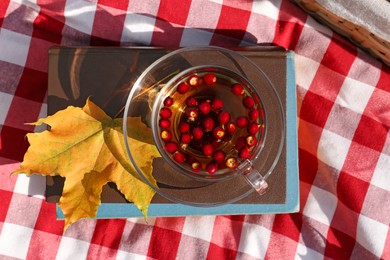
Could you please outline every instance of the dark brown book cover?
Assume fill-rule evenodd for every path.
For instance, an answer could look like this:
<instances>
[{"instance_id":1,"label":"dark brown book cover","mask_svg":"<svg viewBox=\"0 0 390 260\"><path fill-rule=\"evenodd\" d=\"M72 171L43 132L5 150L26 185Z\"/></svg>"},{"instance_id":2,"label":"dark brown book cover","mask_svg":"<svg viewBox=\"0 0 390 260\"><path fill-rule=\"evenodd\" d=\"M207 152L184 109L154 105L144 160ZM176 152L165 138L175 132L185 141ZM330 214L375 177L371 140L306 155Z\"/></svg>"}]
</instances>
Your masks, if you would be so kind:
<instances>
[{"instance_id":1,"label":"dark brown book cover","mask_svg":"<svg viewBox=\"0 0 390 260\"><path fill-rule=\"evenodd\" d=\"M64 109L70 105L82 107L88 97L108 114L113 117L117 115L125 105L128 94L133 84L142 72L157 59L170 51L165 49L144 47L131 47L127 48L111 47L98 47L76 48L55 47L50 49L49 54L48 107L48 115L52 115L59 110ZM284 110L286 111L286 50L276 47L248 47L237 50L237 51L259 65L270 78L274 85L282 101ZM274 170L275 174L271 174L267 181L272 188L265 195L261 196L254 192L237 203L252 204L283 204L286 200L286 146L284 146L281 156ZM46 198L48 202L58 202L61 195L64 180L60 177L47 177ZM102 203L126 203L126 199L116 190L115 184L111 183L103 187L102 198ZM156 193L151 203L172 203ZM162 159L160 158L153 161L154 169L158 169ZM189 191L188 196L196 196L197 190ZM221 185L220 189L226 188Z\"/></svg>"}]
</instances>

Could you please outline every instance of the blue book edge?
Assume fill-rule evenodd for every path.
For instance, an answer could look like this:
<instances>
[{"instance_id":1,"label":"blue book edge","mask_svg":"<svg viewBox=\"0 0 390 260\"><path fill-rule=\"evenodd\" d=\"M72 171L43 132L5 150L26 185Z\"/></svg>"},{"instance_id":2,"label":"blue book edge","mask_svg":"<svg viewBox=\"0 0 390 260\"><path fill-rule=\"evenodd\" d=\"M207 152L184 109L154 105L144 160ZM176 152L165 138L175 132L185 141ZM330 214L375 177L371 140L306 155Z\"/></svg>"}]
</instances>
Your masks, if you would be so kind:
<instances>
[{"instance_id":1,"label":"blue book edge","mask_svg":"<svg viewBox=\"0 0 390 260\"><path fill-rule=\"evenodd\" d=\"M148 211L148 217L194 216L209 215L229 215L252 214L267 214L290 213L298 212L300 207L299 202L298 146L297 121L297 110L296 89L294 53L288 50L286 60L287 64L286 101L286 167L288 171L286 178L286 202L282 204L230 204L214 207L196 207L179 204L150 204ZM130 218L135 217L144 217L135 205L131 203L104 203L99 206L96 219ZM62 211L56 203L56 213L57 219L64 219L65 217Z\"/></svg>"}]
</instances>

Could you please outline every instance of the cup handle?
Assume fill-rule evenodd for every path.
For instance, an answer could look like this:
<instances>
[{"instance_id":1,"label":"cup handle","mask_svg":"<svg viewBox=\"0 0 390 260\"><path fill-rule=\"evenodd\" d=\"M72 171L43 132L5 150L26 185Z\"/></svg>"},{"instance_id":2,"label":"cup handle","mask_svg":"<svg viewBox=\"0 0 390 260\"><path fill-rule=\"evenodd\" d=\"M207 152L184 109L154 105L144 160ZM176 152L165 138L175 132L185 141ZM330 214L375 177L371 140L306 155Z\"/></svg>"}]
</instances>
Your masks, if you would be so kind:
<instances>
[{"instance_id":1,"label":"cup handle","mask_svg":"<svg viewBox=\"0 0 390 260\"><path fill-rule=\"evenodd\" d=\"M265 194L268 189L268 185L258 170L254 169L252 163L247 158L245 161L241 162L237 168L237 169L249 184L257 191L259 195L261 195Z\"/></svg>"}]
</instances>

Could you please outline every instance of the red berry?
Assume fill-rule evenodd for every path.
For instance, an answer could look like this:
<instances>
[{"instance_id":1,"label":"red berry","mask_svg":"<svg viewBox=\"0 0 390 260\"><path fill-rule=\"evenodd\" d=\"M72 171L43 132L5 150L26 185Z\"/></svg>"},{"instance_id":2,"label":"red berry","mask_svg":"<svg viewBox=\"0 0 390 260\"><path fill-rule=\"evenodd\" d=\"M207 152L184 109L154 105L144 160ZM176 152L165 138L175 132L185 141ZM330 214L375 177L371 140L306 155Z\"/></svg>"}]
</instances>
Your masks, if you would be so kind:
<instances>
[{"instance_id":1,"label":"red berry","mask_svg":"<svg viewBox=\"0 0 390 260\"><path fill-rule=\"evenodd\" d=\"M256 134L259 130L260 129L260 125L254 122L253 122L249 124L248 129L248 133L252 134L252 135Z\"/></svg>"},{"instance_id":2,"label":"red berry","mask_svg":"<svg viewBox=\"0 0 390 260\"><path fill-rule=\"evenodd\" d=\"M213 146L214 150L217 150L221 145L221 140L215 139L213 139L211 143Z\"/></svg>"},{"instance_id":3,"label":"red berry","mask_svg":"<svg viewBox=\"0 0 390 260\"><path fill-rule=\"evenodd\" d=\"M217 127L215 128L214 128L213 132L213 136L217 139L219 140L223 138L225 136L225 132L223 128L221 127Z\"/></svg>"},{"instance_id":4,"label":"red berry","mask_svg":"<svg viewBox=\"0 0 390 260\"><path fill-rule=\"evenodd\" d=\"M255 146L257 142L257 138L253 135L250 135L245 138L246 144L250 147L251 147Z\"/></svg>"},{"instance_id":5,"label":"red berry","mask_svg":"<svg viewBox=\"0 0 390 260\"><path fill-rule=\"evenodd\" d=\"M198 110L195 108L191 107L186 110L186 114L188 118L188 120L193 121L195 121L198 117Z\"/></svg>"},{"instance_id":6,"label":"red berry","mask_svg":"<svg viewBox=\"0 0 390 260\"><path fill-rule=\"evenodd\" d=\"M207 73L209 74L205 74L203 77L203 80L206 85L211 85L215 83L217 79L215 75L212 73Z\"/></svg>"},{"instance_id":7,"label":"red berry","mask_svg":"<svg viewBox=\"0 0 390 260\"><path fill-rule=\"evenodd\" d=\"M218 116L218 121L222 124L226 124L230 119L230 114L226 111L221 111Z\"/></svg>"},{"instance_id":8,"label":"red berry","mask_svg":"<svg viewBox=\"0 0 390 260\"><path fill-rule=\"evenodd\" d=\"M164 118L163 118L159 120L159 126L164 129L169 127L170 125L170 121L168 119Z\"/></svg>"},{"instance_id":9,"label":"red berry","mask_svg":"<svg viewBox=\"0 0 390 260\"><path fill-rule=\"evenodd\" d=\"M213 100L211 105L214 110L219 110L223 108L224 106L224 104L222 100L216 98L216 99Z\"/></svg>"},{"instance_id":10,"label":"red berry","mask_svg":"<svg viewBox=\"0 0 390 260\"><path fill-rule=\"evenodd\" d=\"M186 103L188 107L189 106L194 107L198 105L198 103L196 99L194 97L190 96L186 99Z\"/></svg>"},{"instance_id":11,"label":"red berry","mask_svg":"<svg viewBox=\"0 0 390 260\"><path fill-rule=\"evenodd\" d=\"M166 107L162 108L161 107L160 113L160 117L163 118L169 118L172 114L171 110L168 108L164 108Z\"/></svg>"},{"instance_id":12,"label":"red berry","mask_svg":"<svg viewBox=\"0 0 390 260\"><path fill-rule=\"evenodd\" d=\"M247 126L249 122L248 118L245 116L241 116L237 118L236 123L238 127L243 128Z\"/></svg>"},{"instance_id":13,"label":"red berry","mask_svg":"<svg viewBox=\"0 0 390 260\"><path fill-rule=\"evenodd\" d=\"M232 88L232 92L236 95L240 95L244 94L244 89L241 84L235 83L237 84L233 84Z\"/></svg>"},{"instance_id":14,"label":"red berry","mask_svg":"<svg viewBox=\"0 0 390 260\"><path fill-rule=\"evenodd\" d=\"M188 133L185 133L181 135L181 140L180 138L181 143L188 144L190 143L192 139L192 135Z\"/></svg>"},{"instance_id":15,"label":"red berry","mask_svg":"<svg viewBox=\"0 0 390 260\"><path fill-rule=\"evenodd\" d=\"M249 119L253 121L258 119L259 115L259 111L258 110L254 108L255 109L250 110L248 113Z\"/></svg>"},{"instance_id":16,"label":"red berry","mask_svg":"<svg viewBox=\"0 0 390 260\"><path fill-rule=\"evenodd\" d=\"M246 108L251 109L254 105L255 103L252 97L248 96L247 96L243 99L243 103Z\"/></svg>"},{"instance_id":17,"label":"red berry","mask_svg":"<svg viewBox=\"0 0 390 260\"><path fill-rule=\"evenodd\" d=\"M202 137L204 132L203 131L200 127L195 127L194 129L193 127L192 134L194 139L196 140L200 140Z\"/></svg>"},{"instance_id":18,"label":"red berry","mask_svg":"<svg viewBox=\"0 0 390 260\"><path fill-rule=\"evenodd\" d=\"M186 156L182 153L178 151L177 151L173 154L173 158L176 162L181 163L185 162L186 160Z\"/></svg>"},{"instance_id":19,"label":"red berry","mask_svg":"<svg viewBox=\"0 0 390 260\"><path fill-rule=\"evenodd\" d=\"M213 130L214 126L214 121L211 117L207 117L202 120L202 125L204 132L209 132Z\"/></svg>"},{"instance_id":20,"label":"red berry","mask_svg":"<svg viewBox=\"0 0 390 260\"><path fill-rule=\"evenodd\" d=\"M193 161L191 164L191 169L195 172L199 172L202 168L202 167L201 163L197 161Z\"/></svg>"},{"instance_id":21,"label":"red berry","mask_svg":"<svg viewBox=\"0 0 390 260\"><path fill-rule=\"evenodd\" d=\"M177 151L178 149L178 145L174 142L168 142L167 144L166 142L164 149L169 153L173 153Z\"/></svg>"},{"instance_id":22,"label":"red berry","mask_svg":"<svg viewBox=\"0 0 390 260\"><path fill-rule=\"evenodd\" d=\"M210 174L214 174L218 169L218 165L216 163L210 162L206 165L206 171Z\"/></svg>"},{"instance_id":23,"label":"red berry","mask_svg":"<svg viewBox=\"0 0 390 260\"><path fill-rule=\"evenodd\" d=\"M179 124L178 128L180 132L181 133L185 133L189 131L190 129L190 124L184 121L183 121Z\"/></svg>"},{"instance_id":24,"label":"red berry","mask_svg":"<svg viewBox=\"0 0 390 260\"><path fill-rule=\"evenodd\" d=\"M236 126L233 122L229 122L226 124L226 128L227 132L231 134L235 132L236 128Z\"/></svg>"},{"instance_id":25,"label":"red berry","mask_svg":"<svg viewBox=\"0 0 390 260\"><path fill-rule=\"evenodd\" d=\"M200 80L198 76L197 75L193 75L189 77L188 80L188 84L191 86L196 86L198 85Z\"/></svg>"},{"instance_id":26,"label":"red berry","mask_svg":"<svg viewBox=\"0 0 390 260\"><path fill-rule=\"evenodd\" d=\"M236 158L234 157L230 157L226 159L225 164L228 168L233 169L237 167L238 166L238 162Z\"/></svg>"},{"instance_id":27,"label":"red berry","mask_svg":"<svg viewBox=\"0 0 390 260\"><path fill-rule=\"evenodd\" d=\"M239 152L239 157L244 159L248 158L250 154L250 150L246 147L243 147Z\"/></svg>"},{"instance_id":28,"label":"red berry","mask_svg":"<svg viewBox=\"0 0 390 260\"><path fill-rule=\"evenodd\" d=\"M167 142L171 140L172 136L171 132L169 130L165 130L161 132L161 137L163 141Z\"/></svg>"},{"instance_id":29,"label":"red berry","mask_svg":"<svg viewBox=\"0 0 390 260\"><path fill-rule=\"evenodd\" d=\"M189 88L189 85L185 82L183 82L179 84L177 88L177 91L181 94L186 94L184 93L188 92Z\"/></svg>"},{"instance_id":30,"label":"red berry","mask_svg":"<svg viewBox=\"0 0 390 260\"><path fill-rule=\"evenodd\" d=\"M215 162L220 163L224 162L225 158L225 153L223 151L219 150L217 151L213 154L213 158Z\"/></svg>"},{"instance_id":31,"label":"red berry","mask_svg":"<svg viewBox=\"0 0 390 260\"><path fill-rule=\"evenodd\" d=\"M205 114L205 115L209 113L211 110L211 106L209 102L205 101L204 101L200 103L198 107L198 109L203 113L201 114Z\"/></svg>"},{"instance_id":32,"label":"red berry","mask_svg":"<svg viewBox=\"0 0 390 260\"><path fill-rule=\"evenodd\" d=\"M206 144L202 147L202 151L205 156L212 156L214 150L212 144Z\"/></svg>"},{"instance_id":33,"label":"red berry","mask_svg":"<svg viewBox=\"0 0 390 260\"><path fill-rule=\"evenodd\" d=\"M169 97L166 97L163 103L164 103L164 106L169 107L173 104L173 98L172 98L168 96Z\"/></svg>"}]
</instances>

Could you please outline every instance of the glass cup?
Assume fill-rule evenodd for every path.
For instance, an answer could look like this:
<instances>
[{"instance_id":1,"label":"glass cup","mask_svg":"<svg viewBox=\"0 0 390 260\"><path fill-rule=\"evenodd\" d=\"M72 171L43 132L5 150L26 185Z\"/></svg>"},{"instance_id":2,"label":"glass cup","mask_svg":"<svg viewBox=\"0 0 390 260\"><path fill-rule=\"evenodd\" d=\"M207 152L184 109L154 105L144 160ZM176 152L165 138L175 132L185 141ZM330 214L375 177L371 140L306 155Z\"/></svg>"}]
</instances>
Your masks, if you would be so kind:
<instances>
[{"instance_id":1,"label":"glass cup","mask_svg":"<svg viewBox=\"0 0 390 260\"><path fill-rule=\"evenodd\" d=\"M142 120L151 130L150 134L161 156L153 162L155 183L143 168L137 167L136 151L126 142L126 147L129 157L139 174L157 193L171 201L196 206L211 206L234 202L243 198L255 191L262 196L269 189L266 180L277 163L284 143L284 114L280 99L272 83L264 72L250 60L234 51L216 47L196 47L180 49L169 53L150 65L138 79L130 92L125 109L124 123L125 137L137 130L127 125L127 117L141 116Z\"/></svg>"}]
</instances>

